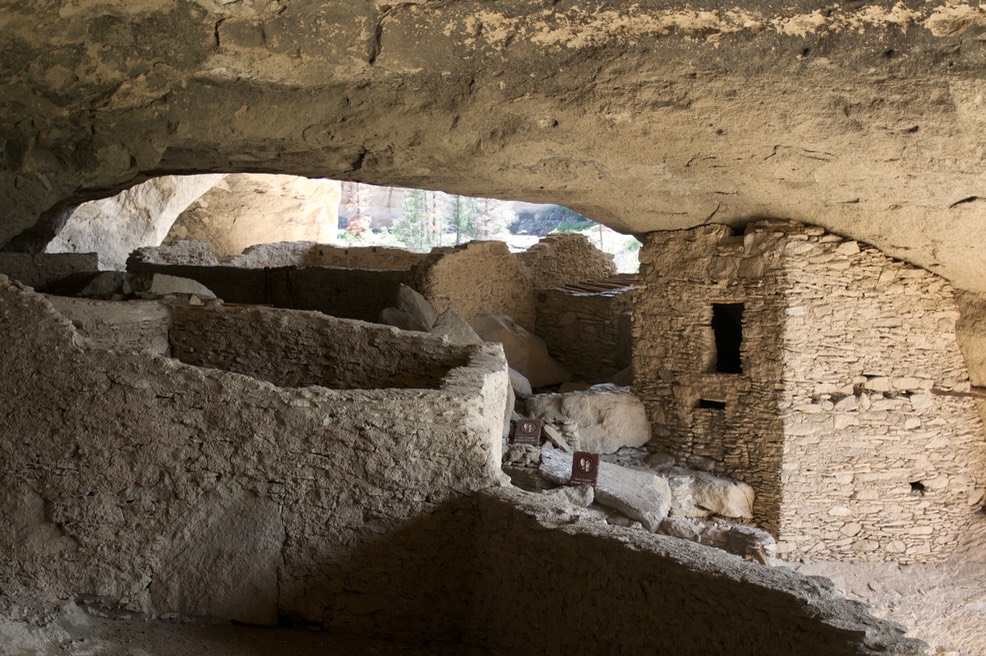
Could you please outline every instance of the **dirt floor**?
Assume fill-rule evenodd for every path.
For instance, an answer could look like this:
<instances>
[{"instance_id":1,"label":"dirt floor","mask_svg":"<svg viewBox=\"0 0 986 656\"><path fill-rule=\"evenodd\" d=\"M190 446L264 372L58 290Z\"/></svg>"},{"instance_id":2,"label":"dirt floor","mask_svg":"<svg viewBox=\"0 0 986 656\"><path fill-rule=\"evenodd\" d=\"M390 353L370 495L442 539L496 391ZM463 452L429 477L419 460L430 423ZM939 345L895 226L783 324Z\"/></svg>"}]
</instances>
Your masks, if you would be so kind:
<instances>
[{"instance_id":1,"label":"dirt floor","mask_svg":"<svg viewBox=\"0 0 986 656\"><path fill-rule=\"evenodd\" d=\"M905 625L909 628L908 635L927 642L931 648L928 653L937 656L986 656L986 515L980 515L961 548L946 563L903 565L888 563L861 563L853 564L829 562L791 563L792 568L806 575L818 575L832 579L844 594L869 604L874 615Z\"/></svg>"},{"instance_id":2,"label":"dirt floor","mask_svg":"<svg viewBox=\"0 0 986 656\"><path fill-rule=\"evenodd\" d=\"M104 619L92 617L85 627L79 627L73 631L70 639L53 642L47 651L6 651L0 644L0 654L7 656L48 655L95 656L488 656L489 652L468 648L461 645L435 644L423 646L413 646L352 636L342 636L301 629L265 628L227 625L203 625Z\"/></svg>"}]
</instances>

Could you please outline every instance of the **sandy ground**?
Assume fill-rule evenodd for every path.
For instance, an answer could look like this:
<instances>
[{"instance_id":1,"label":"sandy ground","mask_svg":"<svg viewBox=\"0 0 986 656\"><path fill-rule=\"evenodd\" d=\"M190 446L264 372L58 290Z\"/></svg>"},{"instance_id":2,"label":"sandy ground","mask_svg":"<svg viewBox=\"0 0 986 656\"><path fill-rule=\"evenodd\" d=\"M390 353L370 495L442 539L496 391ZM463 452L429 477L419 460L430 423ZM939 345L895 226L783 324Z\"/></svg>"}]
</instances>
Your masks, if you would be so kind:
<instances>
[{"instance_id":1,"label":"sandy ground","mask_svg":"<svg viewBox=\"0 0 986 656\"><path fill-rule=\"evenodd\" d=\"M807 575L819 575L832 579L845 595L869 603L873 615L906 625L909 629L908 635L926 641L931 648L928 653L938 656L986 656L986 515L980 515L961 548L946 563L903 565L888 563L862 563L852 564L822 561L790 564L795 570Z\"/></svg>"}]
</instances>

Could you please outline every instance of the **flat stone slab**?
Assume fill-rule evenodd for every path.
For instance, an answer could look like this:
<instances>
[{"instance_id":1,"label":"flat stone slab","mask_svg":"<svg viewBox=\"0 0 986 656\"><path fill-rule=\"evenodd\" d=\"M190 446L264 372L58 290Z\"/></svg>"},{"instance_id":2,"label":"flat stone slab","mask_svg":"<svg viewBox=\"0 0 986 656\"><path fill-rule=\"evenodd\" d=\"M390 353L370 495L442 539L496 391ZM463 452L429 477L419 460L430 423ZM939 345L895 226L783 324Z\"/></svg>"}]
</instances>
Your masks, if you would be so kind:
<instances>
[{"instance_id":1,"label":"flat stone slab","mask_svg":"<svg viewBox=\"0 0 986 656\"><path fill-rule=\"evenodd\" d=\"M600 461L597 485L595 489L595 501L602 505L615 509L631 518L641 522L650 532L657 532L663 520L667 517L671 504L671 492L667 482L658 476L648 472L629 469ZM560 484L569 484L573 458L571 454L548 448L543 448L540 471L547 479Z\"/></svg>"}]
</instances>

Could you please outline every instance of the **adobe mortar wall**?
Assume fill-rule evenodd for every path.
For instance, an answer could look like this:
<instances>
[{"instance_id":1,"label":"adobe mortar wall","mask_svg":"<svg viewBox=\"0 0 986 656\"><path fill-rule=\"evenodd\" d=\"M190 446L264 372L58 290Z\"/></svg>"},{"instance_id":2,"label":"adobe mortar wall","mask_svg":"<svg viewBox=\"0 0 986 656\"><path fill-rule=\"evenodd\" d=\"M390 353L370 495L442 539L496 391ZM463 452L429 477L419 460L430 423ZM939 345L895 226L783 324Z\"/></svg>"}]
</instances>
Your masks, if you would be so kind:
<instances>
[{"instance_id":1,"label":"adobe mortar wall","mask_svg":"<svg viewBox=\"0 0 986 656\"><path fill-rule=\"evenodd\" d=\"M533 289L550 288L583 281L604 279L617 274L612 254L602 252L593 245L585 235L574 233L554 233L546 236L527 250L515 255L529 270Z\"/></svg>"},{"instance_id":2,"label":"adobe mortar wall","mask_svg":"<svg viewBox=\"0 0 986 656\"><path fill-rule=\"evenodd\" d=\"M491 241L474 241L452 249L436 249L416 267L414 287L428 299L438 314L451 308L470 323L478 314L505 314L532 333L535 328L535 304L529 271L517 258L511 255L503 242Z\"/></svg>"},{"instance_id":3,"label":"adobe mortar wall","mask_svg":"<svg viewBox=\"0 0 986 656\"><path fill-rule=\"evenodd\" d=\"M396 248L375 246L367 247L342 247L312 242L279 242L268 244L261 244L245 249L243 253L223 261L227 265L242 267L319 266L371 270L404 270L412 268L424 259L427 255Z\"/></svg>"},{"instance_id":4,"label":"adobe mortar wall","mask_svg":"<svg viewBox=\"0 0 986 656\"><path fill-rule=\"evenodd\" d=\"M560 508L547 498L509 487L477 495L482 503L477 542L478 546L473 605L464 639L507 655L634 654L801 656L923 653L923 643L903 637L903 627L870 617L864 604L842 598L828 580L793 575L788 570L760 566L727 553L669 537L586 521L579 507Z\"/></svg>"},{"instance_id":5,"label":"adobe mortar wall","mask_svg":"<svg viewBox=\"0 0 986 656\"><path fill-rule=\"evenodd\" d=\"M969 392L968 372L956 341L957 310L950 285L933 274L890 259L872 247L813 232L791 235L783 247L788 309L783 335L786 365L785 384L779 408L783 416L786 446L779 550L841 560L941 561L955 548L986 493L986 441L974 399L936 392ZM913 491L910 483L921 483L927 490Z\"/></svg>"},{"instance_id":6,"label":"adobe mortar wall","mask_svg":"<svg viewBox=\"0 0 986 656\"><path fill-rule=\"evenodd\" d=\"M575 379L591 383L605 382L630 365L631 339L629 314L633 309L633 295L628 287L609 292L595 293L574 291L563 287L536 290L536 335L544 340L549 352L557 361L574 374Z\"/></svg>"},{"instance_id":7,"label":"adobe mortar wall","mask_svg":"<svg viewBox=\"0 0 986 656\"><path fill-rule=\"evenodd\" d=\"M113 608L137 612L217 615L249 622L273 622L280 613L328 626L383 634L446 635L461 614L457 596L412 587L413 578L432 575L422 557L443 535L412 529L447 502L475 490L501 484L500 458L502 421L508 386L505 361L498 346L466 348L470 365L451 370L438 390L375 390L283 389L248 376L191 366L150 354L123 354L85 347L71 324L39 296L0 277L0 359L6 364L0 392L5 404L0 423L0 580L13 578L53 596L85 597ZM400 583L381 579L373 549L382 536L411 531L416 537L392 557L409 568Z\"/></svg>"},{"instance_id":8,"label":"adobe mortar wall","mask_svg":"<svg viewBox=\"0 0 986 656\"><path fill-rule=\"evenodd\" d=\"M197 265L175 265L140 262L131 258L127 269L133 273L157 273L190 278L204 285L227 303L254 304L269 304L283 308L320 311L331 316L375 322L383 309L394 304L400 284L411 284L414 274L409 270L369 270L317 267L267 271L261 268Z\"/></svg>"},{"instance_id":9,"label":"adobe mortar wall","mask_svg":"<svg viewBox=\"0 0 986 656\"><path fill-rule=\"evenodd\" d=\"M420 333L406 333L391 327L335 318L318 313L263 308L189 307L175 307L170 336L174 358L189 364L226 370L253 376L282 387L301 387L315 385L336 389L416 388L437 389L450 369L466 365L470 351L468 347L444 344L440 338Z\"/></svg>"}]
</instances>

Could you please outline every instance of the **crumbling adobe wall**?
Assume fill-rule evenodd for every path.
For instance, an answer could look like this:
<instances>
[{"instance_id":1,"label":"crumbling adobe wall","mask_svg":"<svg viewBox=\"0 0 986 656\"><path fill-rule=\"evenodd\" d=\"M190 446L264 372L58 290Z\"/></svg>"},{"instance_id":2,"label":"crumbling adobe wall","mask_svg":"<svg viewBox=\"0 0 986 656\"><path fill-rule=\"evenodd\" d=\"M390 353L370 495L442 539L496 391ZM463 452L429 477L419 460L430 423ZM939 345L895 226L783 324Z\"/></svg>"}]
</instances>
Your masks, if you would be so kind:
<instances>
[{"instance_id":1,"label":"crumbling adobe wall","mask_svg":"<svg viewBox=\"0 0 986 656\"><path fill-rule=\"evenodd\" d=\"M361 247L343 247L312 242L279 242L267 244L259 244L246 249L241 254L223 261L231 266L246 267L314 266L335 267L366 270L404 270L412 268L425 258L426 254L412 252L397 248L377 246Z\"/></svg>"},{"instance_id":2,"label":"crumbling adobe wall","mask_svg":"<svg viewBox=\"0 0 986 656\"><path fill-rule=\"evenodd\" d=\"M320 267L273 269L199 265L178 265L146 263L132 257L127 268L131 273L162 274L193 279L207 287L226 302L245 304L267 304L283 308L319 311L332 316L367 321L376 321L381 311L395 303L400 285L412 283L413 272L409 270L366 270Z\"/></svg>"},{"instance_id":3,"label":"crumbling adobe wall","mask_svg":"<svg viewBox=\"0 0 986 656\"><path fill-rule=\"evenodd\" d=\"M562 287L539 289L536 293L536 334L544 340L550 354L571 372L575 379L592 383L605 382L630 365L631 349L631 315L633 308L632 286L618 286L615 282L612 290L598 292Z\"/></svg>"},{"instance_id":4,"label":"crumbling adobe wall","mask_svg":"<svg viewBox=\"0 0 986 656\"><path fill-rule=\"evenodd\" d=\"M34 590L136 612L208 615L269 624L283 614L346 630L393 635L405 631L421 636L447 635L461 614L456 576L439 595L434 586L417 589L411 583L437 574L428 563L446 531L415 531L441 505L473 491L501 484L500 457L502 421L508 386L506 364L498 346L469 347L467 366L451 370L438 390L333 390L322 388L284 389L249 376L195 367L151 354L125 354L86 347L70 323L41 296L0 277L0 359L5 366L0 395L4 400L0 446L0 580L15 579ZM383 578L374 544L393 534L408 535L389 556L406 571L402 577Z\"/></svg>"},{"instance_id":5,"label":"crumbling adobe wall","mask_svg":"<svg viewBox=\"0 0 986 656\"><path fill-rule=\"evenodd\" d=\"M535 289L543 289L583 281L605 279L617 273L612 254L602 252L592 245L586 236L578 233L557 233L547 235L527 250L516 255L530 270L532 284Z\"/></svg>"},{"instance_id":6,"label":"crumbling adobe wall","mask_svg":"<svg viewBox=\"0 0 986 656\"><path fill-rule=\"evenodd\" d=\"M24 284L37 289L42 289L72 276L91 275L100 270L97 253L68 253L46 254L14 253L0 252L0 275L5 275Z\"/></svg>"},{"instance_id":7,"label":"crumbling adobe wall","mask_svg":"<svg viewBox=\"0 0 986 656\"><path fill-rule=\"evenodd\" d=\"M171 355L170 334L172 319L171 309L167 304L150 300L138 300L122 302L97 300L59 296L48 296L47 300L59 313L68 318L87 344L94 348L126 352L137 351L147 351L167 356Z\"/></svg>"},{"instance_id":8,"label":"crumbling adobe wall","mask_svg":"<svg viewBox=\"0 0 986 656\"><path fill-rule=\"evenodd\" d=\"M438 389L449 369L466 365L469 347L443 344L442 339L420 333L405 334L392 327L338 319L318 313L259 308L197 307L175 307L170 336L174 357L189 364L226 370L253 376L282 387L300 387L315 385L337 389L419 388Z\"/></svg>"},{"instance_id":9,"label":"crumbling adobe wall","mask_svg":"<svg viewBox=\"0 0 986 656\"><path fill-rule=\"evenodd\" d=\"M691 466L732 476L750 484L758 495L753 514L760 526L776 534L780 519L782 461L784 453L782 423L777 411L780 380L784 377L782 345L778 338L784 325L785 307L781 287L780 233L770 233L759 239L734 236L727 226L711 225L690 230L647 235L641 253L640 281L635 297L633 360L636 392L646 406L658 445ZM742 350L742 373L716 373L716 349L712 323L713 303L741 303L745 305ZM722 409L699 407L702 399L726 404Z\"/></svg>"},{"instance_id":10,"label":"crumbling adobe wall","mask_svg":"<svg viewBox=\"0 0 986 656\"><path fill-rule=\"evenodd\" d=\"M966 365L956 343L957 311L950 284L935 275L891 259L875 249L810 229L790 235L783 246L786 308L784 332L785 375L779 410L783 417L786 446L779 549L815 557L851 560L941 561L955 548L986 493L986 441L974 399L964 395L970 387Z\"/></svg>"},{"instance_id":11,"label":"crumbling adobe wall","mask_svg":"<svg viewBox=\"0 0 986 656\"><path fill-rule=\"evenodd\" d=\"M451 308L470 323L479 314L505 314L532 333L535 328L535 304L530 275L527 269L517 258L510 254L505 243L496 241L474 241L452 249L435 250L416 267L414 287L428 299L439 314Z\"/></svg>"},{"instance_id":12,"label":"crumbling adobe wall","mask_svg":"<svg viewBox=\"0 0 986 656\"><path fill-rule=\"evenodd\" d=\"M509 488L481 494L483 519L479 527L475 593L470 623L463 635L467 642L486 645L503 654L667 654L705 656L712 654L771 656L807 655L920 654L924 644L903 637L903 627L871 617L863 604L845 599L824 579L797 576L784 569L759 566L722 551L655 534L585 521L580 507L558 508L544 497ZM551 621L533 621L549 612Z\"/></svg>"}]
</instances>

